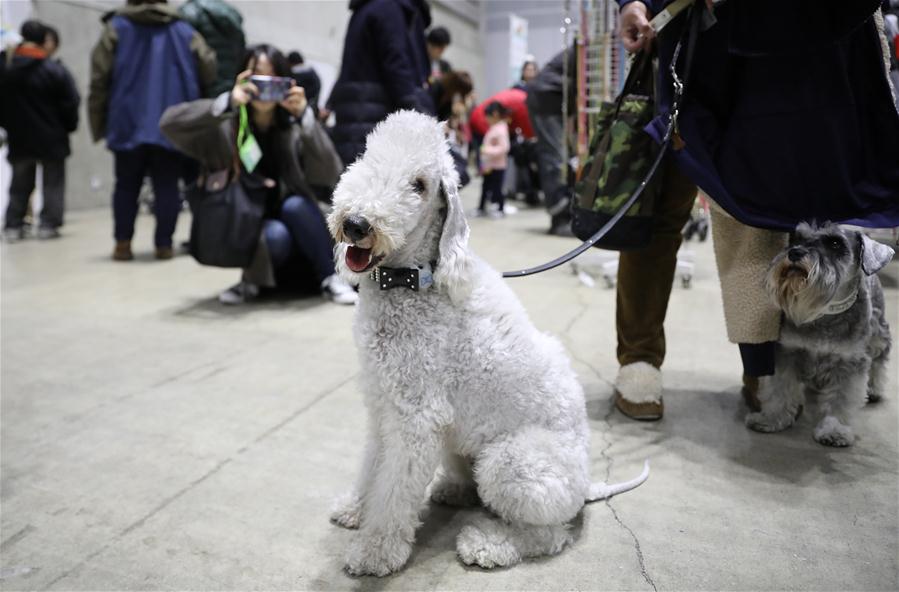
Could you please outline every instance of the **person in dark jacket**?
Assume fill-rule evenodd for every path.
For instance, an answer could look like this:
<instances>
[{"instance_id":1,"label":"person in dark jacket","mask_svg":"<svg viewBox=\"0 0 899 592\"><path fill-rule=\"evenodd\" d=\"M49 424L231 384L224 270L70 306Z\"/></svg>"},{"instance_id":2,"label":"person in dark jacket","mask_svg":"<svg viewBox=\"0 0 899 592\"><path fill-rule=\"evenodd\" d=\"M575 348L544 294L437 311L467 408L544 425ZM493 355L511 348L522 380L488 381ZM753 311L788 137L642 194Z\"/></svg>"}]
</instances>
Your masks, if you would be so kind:
<instances>
[{"instance_id":1,"label":"person in dark jacket","mask_svg":"<svg viewBox=\"0 0 899 592\"><path fill-rule=\"evenodd\" d=\"M426 88L429 71L429 60L425 45L424 31L431 21L429 4L424 0L351 0L350 8L353 12L346 33L340 74L328 101L328 108L336 114L336 125L333 131L335 145L345 165L351 164L364 150L365 138L375 125L391 113L400 109L411 109L430 114L434 113L433 102Z\"/></svg>"},{"instance_id":2,"label":"person in dark jacket","mask_svg":"<svg viewBox=\"0 0 899 592\"><path fill-rule=\"evenodd\" d=\"M211 88L216 78L216 62L214 54L197 31L164 2L130 0L126 6L105 15L103 32L91 55L91 79L88 105L92 134L95 142L105 138L107 146L114 154L116 180L113 199L115 249L112 256L117 261L133 260L131 245L138 208L138 198L145 174L151 177L154 193L154 212L157 224L154 238L156 259L169 259L173 257L172 239L181 205L178 182L183 166L182 157L160 131L159 120L164 110L172 105L199 98Z\"/></svg>"},{"instance_id":3,"label":"person in dark jacket","mask_svg":"<svg viewBox=\"0 0 899 592\"><path fill-rule=\"evenodd\" d=\"M210 88L207 96L215 97L224 92L229 91L237 74L240 70L240 65L246 46L242 15L236 8L222 0L188 0L179 9L179 14L197 30L215 53L217 65L217 72L215 81Z\"/></svg>"},{"instance_id":4,"label":"person in dark jacket","mask_svg":"<svg viewBox=\"0 0 899 592\"><path fill-rule=\"evenodd\" d=\"M678 121L678 140L665 171L676 169L676 184L662 175L662 200L699 184L713 201L712 228L729 339L738 344L744 370L744 399L756 411L775 372L775 347L780 334L781 313L765 295L763 276L771 260L787 243L787 233L802 221L825 220L871 227L899 226L899 117L890 92L876 14L881 0L831 4L805 0L785 3L774 0L734 0L714 6L715 22L698 35L692 69ZM658 36L660 114L645 130L658 140L664 134L674 87L669 67L689 17L686 11L670 22ZM620 35L628 52L644 48L656 37L649 20L667 5L668 1L621 0ZM655 393L637 392L635 398L620 391L615 404L626 415L639 418L650 406L661 417L661 381L643 377L633 383L656 384ZM630 319L647 319L639 300L628 300L634 308ZM658 257L646 257L635 273L645 277L647 265L658 266ZM633 288L633 294L649 294L644 284ZM694 10L706 10L710 2L696 2Z\"/></svg>"},{"instance_id":5,"label":"person in dark jacket","mask_svg":"<svg viewBox=\"0 0 899 592\"><path fill-rule=\"evenodd\" d=\"M287 60L290 65L291 70L291 74L297 85L304 89L308 101L317 118L319 114L319 107L318 103L321 90L321 81L317 73L313 67L306 65L303 57L301 53L297 51L292 51L287 55Z\"/></svg>"},{"instance_id":6,"label":"person in dark jacket","mask_svg":"<svg viewBox=\"0 0 899 592\"><path fill-rule=\"evenodd\" d=\"M165 112L160 123L163 133L180 149L201 163L202 175L210 178L231 171L239 152L238 139L251 136L259 149L256 163L240 157L240 182L247 192L265 205L265 218L253 260L239 283L221 293L218 299L224 304L242 304L258 296L261 288L276 288L288 283L311 283L332 301L339 304L354 304L358 298L356 292L335 273L332 242L323 215L314 197L314 186L334 187L343 168L332 143L309 107L303 89L294 85L280 102L258 100L258 88L249 80L251 75L289 77L289 67L282 53L270 45L262 44L249 48L240 74L231 92L222 94L215 100L201 100L175 105Z\"/></svg>"},{"instance_id":7,"label":"person in dark jacket","mask_svg":"<svg viewBox=\"0 0 899 592\"><path fill-rule=\"evenodd\" d=\"M545 205L551 218L549 234L571 237L569 206L570 202L570 191L567 184L562 179L564 129L563 112L563 102L565 79L565 61L567 56L567 83L568 115L573 116L575 112L575 50L571 48L556 54L526 86L527 98L527 113L537 138L536 151L539 173L540 185L544 193Z\"/></svg>"},{"instance_id":8,"label":"person in dark jacket","mask_svg":"<svg viewBox=\"0 0 899 592\"><path fill-rule=\"evenodd\" d=\"M63 225L65 182L65 160L70 154L69 134L77 129L80 98L71 75L63 65L49 57L43 46L46 35L46 27L37 21L28 20L21 27L22 44L0 55L0 126L7 130L12 172L4 235L9 243L24 238L24 218L30 196L35 186L36 165L41 164L43 172L43 208L40 214L38 237L43 239L59 237L58 228Z\"/></svg>"}]
</instances>

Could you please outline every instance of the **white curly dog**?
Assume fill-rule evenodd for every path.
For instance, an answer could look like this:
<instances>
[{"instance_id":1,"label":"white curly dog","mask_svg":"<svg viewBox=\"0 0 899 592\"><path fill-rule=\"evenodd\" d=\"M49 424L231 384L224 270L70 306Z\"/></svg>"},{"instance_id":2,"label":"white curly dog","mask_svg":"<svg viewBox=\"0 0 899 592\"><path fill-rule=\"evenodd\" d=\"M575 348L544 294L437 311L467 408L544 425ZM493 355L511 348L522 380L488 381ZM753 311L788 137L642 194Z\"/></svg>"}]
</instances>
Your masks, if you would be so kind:
<instances>
[{"instance_id":1,"label":"white curly dog","mask_svg":"<svg viewBox=\"0 0 899 592\"><path fill-rule=\"evenodd\" d=\"M407 111L391 115L368 136L364 155L345 172L336 189L328 226L338 243L336 254L340 272L361 289L353 330L361 361L369 425L365 456L358 482L351 494L339 500L331 520L344 527L360 529L345 558L349 574L384 576L401 568L409 558L428 485L443 465L430 493L433 502L472 506L479 501L500 519L482 517L459 533L456 547L462 562L488 568L513 565L523 558L557 554L571 539L567 525L588 502L638 487L648 476L648 464L639 478L618 485L592 484L589 477L589 432L583 391L560 342L534 328L519 302L498 273L472 254L468 246L469 231L457 190L457 178L441 125L433 118Z\"/></svg>"}]
</instances>

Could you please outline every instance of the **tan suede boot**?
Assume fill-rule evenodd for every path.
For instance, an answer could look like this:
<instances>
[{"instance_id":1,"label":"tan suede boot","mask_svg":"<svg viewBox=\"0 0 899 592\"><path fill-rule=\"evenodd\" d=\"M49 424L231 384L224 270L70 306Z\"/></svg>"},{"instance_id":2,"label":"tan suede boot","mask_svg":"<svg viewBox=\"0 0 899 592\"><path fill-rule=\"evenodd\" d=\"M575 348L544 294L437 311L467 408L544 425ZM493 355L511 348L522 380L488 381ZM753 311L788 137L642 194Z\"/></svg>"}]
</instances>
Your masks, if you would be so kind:
<instances>
[{"instance_id":1,"label":"tan suede boot","mask_svg":"<svg viewBox=\"0 0 899 592\"><path fill-rule=\"evenodd\" d=\"M134 257L131 248L131 241L116 241L115 247L112 256L113 260L120 261L128 261L133 260Z\"/></svg>"}]
</instances>

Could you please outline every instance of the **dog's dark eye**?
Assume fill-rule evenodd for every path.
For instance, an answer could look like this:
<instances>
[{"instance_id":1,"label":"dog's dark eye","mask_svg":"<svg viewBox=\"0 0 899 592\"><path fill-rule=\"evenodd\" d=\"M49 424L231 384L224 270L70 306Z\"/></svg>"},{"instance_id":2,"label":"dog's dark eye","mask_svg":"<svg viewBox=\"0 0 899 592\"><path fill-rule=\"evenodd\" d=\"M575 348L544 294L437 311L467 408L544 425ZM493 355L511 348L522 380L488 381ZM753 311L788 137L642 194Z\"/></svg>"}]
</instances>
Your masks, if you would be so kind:
<instances>
[{"instance_id":1,"label":"dog's dark eye","mask_svg":"<svg viewBox=\"0 0 899 592\"><path fill-rule=\"evenodd\" d=\"M413 182L412 185L413 190L420 195L424 194L426 190L426 184L424 180L420 178L416 178Z\"/></svg>"},{"instance_id":2,"label":"dog's dark eye","mask_svg":"<svg viewBox=\"0 0 899 592\"><path fill-rule=\"evenodd\" d=\"M822 242L825 247L832 251L839 253L843 252L845 250L845 246L843 242L840 238L832 236L822 238Z\"/></svg>"}]
</instances>

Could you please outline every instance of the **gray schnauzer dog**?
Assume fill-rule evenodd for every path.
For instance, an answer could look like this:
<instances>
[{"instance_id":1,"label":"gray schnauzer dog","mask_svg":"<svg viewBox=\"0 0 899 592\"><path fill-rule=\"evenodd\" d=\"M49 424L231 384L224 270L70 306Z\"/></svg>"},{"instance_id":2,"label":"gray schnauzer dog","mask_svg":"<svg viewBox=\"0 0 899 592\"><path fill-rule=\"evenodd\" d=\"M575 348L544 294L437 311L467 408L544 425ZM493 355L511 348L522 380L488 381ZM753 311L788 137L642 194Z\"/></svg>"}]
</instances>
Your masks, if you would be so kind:
<instances>
[{"instance_id":1,"label":"gray schnauzer dog","mask_svg":"<svg viewBox=\"0 0 899 592\"><path fill-rule=\"evenodd\" d=\"M760 383L761 411L747 415L746 426L761 432L776 432L790 427L802 410L806 391L816 394L821 418L814 431L814 439L821 444L841 447L853 444L854 436L849 424L850 413L867 402L876 402L882 398L887 380L887 363L891 342L889 327L885 319L883 290L876 273L892 259L893 249L867 238L864 234L828 223L818 227L803 223L798 226L788 247L774 258L767 273L766 284L769 295L784 314L784 322L777 351L775 375Z\"/></svg>"}]
</instances>

